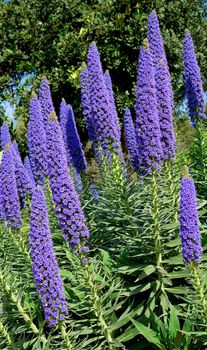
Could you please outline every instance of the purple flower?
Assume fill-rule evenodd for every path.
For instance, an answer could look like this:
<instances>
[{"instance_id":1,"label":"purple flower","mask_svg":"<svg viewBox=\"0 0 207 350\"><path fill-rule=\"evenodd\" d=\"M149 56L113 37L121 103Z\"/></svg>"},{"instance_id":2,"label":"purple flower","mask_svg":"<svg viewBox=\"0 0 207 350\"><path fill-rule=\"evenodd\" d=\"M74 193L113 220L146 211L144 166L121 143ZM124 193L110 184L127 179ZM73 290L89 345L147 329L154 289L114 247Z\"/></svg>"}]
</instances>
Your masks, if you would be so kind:
<instances>
[{"instance_id":1,"label":"purple flower","mask_svg":"<svg viewBox=\"0 0 207 350\"><path fill-rule=\"evenodd\" d=\"M47 135L48 157L48 169L53 199L55 206L55 211L58 217L60 226L64 236L72 248L76 249L78 245L85 246L84 241L90 236L86 225L84 216L81 207L79 199L74 187L73 182L70 176L69 171L62 133L61 129L56 117L55 112L50 115L48 126Z\"/></svg>"},{"instance_id":2,"label":"purple flower","mask_svg":"<svg viewBox=\"0 0 207 350\"><path fill-rule=\"evenodd\" d=\"M1 195L3 199L3 203L5 219L9 228L15 229L20 228L22 224L22 221L20 209L20 204L18 196L17 186L15 177L13 159L11 145L7 143L4 148L1 166Z\"/></svg>"},{"instance_id":3,"label":"purple flower","mask_svg":"<svg viewBox=\"0 0 207 350\"><path fill-rule=\"evenodd\" d=\"M71 157L69 149L67 143L66 125L68 117L68 110L69 108L64 99L62 99L60 106L60 125L62 130L64 142L67 155L67 160L69 165L71 162Z\"/></svg>"},{"instance_id":4,"label":"purple flower","mask_svg":"<svg viewBox=\"0 0 207 350\"><path fill-rule=\"evenodd\" d=\"M66 298L63 287L63 283L60 274L60 270L56 258L53 247L49 225L47 210L43 191L39 185L34 191L32 198L32 203L30 219L30 235L29 237L30 251L32 262L33 274L37 291L41 299L42 306L45 314L45 318L49 327L57 325L60 320L64 320L68 312Z\"/></svg>"},{"instance_id":5,"label":"purple flower","mask_svg":"<svg viewBox=\"0 0 207 350\"><path fill-rule=\"evenodd\" d=\"M11 142L11 138L8 127L6 123L4 123L1 127L1 144L2 150L3 150L6 144L10 144Z\"/></svg>"},{"instance_id":6,"label":"purple flower","mask_svg":"<svg viewBox=\"0 0 207 350\"><path fill-rule=\"evenodd\" d=\"M172 91L171 79L169 69L167 62L162 36L159 25L159 23L156 12L157 11L153 10L149 17L148 24L148 39L151 52L153 55L153 59L155 67L155 70L157 64L159 65L160 60L162 60L164 65L166 80L166 87L165 87L168 92L170 101L170 104L173 111L174 107L173 90Z\"/></svg>"},{"instance_id":7,"label":"purple flower","mask_svg":"<svg viewBox=\"0 0 207 350\"><path fill-rule=\"evenodd\" d=\"M165 55L163 42L158 20L154 10L149 17L148 26L148 35L150 50L152 55L155 71L155 78L157 101L158 114L159 118L161 135L161 143L163 151L163 159L169 159L173 160L175 156L175 140L173 124L172 117L173 95L169 71L167 60Z\"/></svg>"},{"instance_id":8,"label":"purple flower","mask_svg":"<svg viewBox=\"0 0 207 350\"><path fill-rule=\"evenodd\" d=\"M66 135L67 147L69 150L71 158L71 162L73 166L77 171L79 173L83 171L87 168L87 166L80 139L77 129L73 112L72 106L68 104L67 113L67 119L65 127L66 129Z\"/></svg>"},{"instance_id":9,"label":"purple flower","mask_svg":"<svg viewBox=\"0 0 207 350\"><path fill-rule=\"evenodd\" d=\"M36 186L34 178L31 167L30 161L28 156L26 156L24 160L24 166L29 176L32 186L34 187Z\"/></svg>"},{"instance_id":10,"label":"purple flower","mask_svg":"<svg viewBox=\"0 0 207 350\"><path fill-rule=\"evenodd\" d=\"M50 114L54 109L52 100L51 95L49 83L45 77L43 77L40 83L39 96L39 100L41 108L43 121L45 129L46 131L48 121Z\"/></svg>"},{"instance_id":11,"label":"purple flower","mask_svg":"<svg viewBox=\"0 0 207 350\"><path fill-rule=\"evenodd\" d=\"M30 117L28 125L27 136L29 154L31 165L32 170L36 183L41 185L44 183L45 177L47 173L47 156L46 139L44 127L43 123L41 110L39 102L37 97L33 92L30 102Z\"/></svg>"},{"instance_id":12,"label":"purple flower","mask_svg":"<svg viewBox=\"0 0 207 350\"><path fill-rule=\"evenodd\" d=\"M185 75L186 93L188 101L188 105L190 117L192 122L193 126L195 126L198 119L202 118L206 119L205 111L204 94L200 72L200 70L195 53L193 41L190 32L187 30L185 34L183 46L184 58Z\"/></svg>"},{"instance_id":13,"label":"purple flower","mask_svg":"<svg viewBox=\"0 0 207 350\"><path fill-rule=\"evenodd\" d=\"M73 176L73 183L74 181L75 188L78 194L80 194L83 190L83 185L80 173L78 172L77 172L76 168L72 168Z\"/></svg>"},{"instance_id":14,"label":"purple flower","mask_svg":"<svg viewBox=\"0 0 207 350\"><path fill-rule=\"evenodd\" d=\"M0 167L0 221L3 221L5 219L4 208L3 194L2 181L2 172Z\"/></svg>"},{"instance_id":15,"label":"purple flower","mask_svg":"<svg viewBox=\"0 0 207 350\"><path fill-rule=\"evenodd\" d=\"M139 158L139 165L144 172L150 173L154 170L159 170L162 162L162 154L161 137L158 114L154 72L152 56L150 52L147 40L145 40L144 45L140 51L138 69L138 79L136 95L136 128L138 144Z\"/></svg>"},{"instance_id":16,"label":"purple flower","mask_svg":"<svg viewBox=\"0 0 207 350\"><path fill-rule=\"evenodd\" d=\"M13 148L15 151L17 156L21 159L21 156L19 151L17 142L15 140L11 143L13 144Z\"/></svg>"},{"instance_id":17,"label":"purple flower","mask_svg":"<svg viewBox=\"0 0 207 350\"><path fill-rule=\"evenodd\" d=\"M91 101L91 108L94 121L97 138L102 148L105 155L110 155L112 150L116 151L120 146L120 142L112 114L108 93L106 86L101 64L100 57L98 50L95 43L92 43L89 48L88 54L88 58L89 88L89 93Z\"/></svg>"},{"instance_id":18,"label":"purple flower","mask_svg":"<svg viewBox=\"0 0 207 350\"><path fill-rule=\"evenodd\" d=\"M184 177L181 182L180 203L180 237L182 245L182 252L185 263L187 264L193 261L200 263L200 258L202 251L200 234L199 227L199 223L197 206L196 201L196 192L194 184L193 179L186 177Z\"/></svg>"},{"instance_id":19,"label":"purple flower","mask_svg":"<svg viewBox=\"0 0 207 350\"><path fill-rule=\"evenodd\" d=\"M80 76L81 97L81 101L83 110L84 121L85 121L88 133L89 140L93 142L96 140L95 126L94 123L91 107L89 92L88 81L88 70L87 68L83 68L81 73Z\"/></svg>"},{"instance_id":20,"label":"purple flower","mask_svg":"<svg viewBox=\"0 0 207 350\"><path fill-rule=\"evenodd\" d=\"M137 170L138 172L139 164L139 158L138 147L137 142L135 129L131 115L129 108L126 108L126 110L124 116L124 125L126 141L129 154L131 163L136 173Z\"/></svg>"}]
</instances>

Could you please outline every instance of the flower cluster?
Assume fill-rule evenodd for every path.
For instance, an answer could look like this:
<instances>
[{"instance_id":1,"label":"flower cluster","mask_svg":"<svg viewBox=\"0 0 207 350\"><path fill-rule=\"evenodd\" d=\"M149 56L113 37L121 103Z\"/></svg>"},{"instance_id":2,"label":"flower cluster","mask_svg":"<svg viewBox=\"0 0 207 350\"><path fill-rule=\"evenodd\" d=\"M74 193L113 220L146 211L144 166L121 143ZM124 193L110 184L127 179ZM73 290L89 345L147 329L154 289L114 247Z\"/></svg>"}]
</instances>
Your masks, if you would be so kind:
<instances>
[{"instance_id":1,"label":"flower cluster","mask_svg":"<svg viewBox=\"0 0 207 350\"><path fill-rule=\"evenodd\" d=\"M199 223L197 206L196 201L196 192L194 183L192 178L184 177L181 182L180 205L180 235L182 246L182 252L184 260L186 264L190 263L191 261L200 262L200 258L202 251L200 234L199 227Z\"/></svg>"},{"instance_id":2,"label":"flower cluster","mask_svg":"<svg viewBox=\"0 0 207 350\"><path fill-rule=\"evenodd\" d=\"M5 219L4 208L3 194L2 181L2 172L0 167L0 221L3 221Z\"/></svg>"},{"instance_id":3,"label":"flower cluster","mask_svg":"<svg viewBox=\"0 0 207 350\"><path fill-rule=\"evenodd\" d=\"M14 229L20 228L22 224L22 221L20 209L20 205L17 188L14 170L13 158L12 154L11 145L7 143L4 148L1 166L1 195L3 200L4 216L8 226Z\"/></svg>"},{"instance_id":4,"label":"flower cluster","mask_svg":"<svg viewBox=\"0 0 207 350\"><path fill-rule=\"evenodd\" d=\"M12 142L13 148L15 151L17 156L21 159L21 156L19 151L17 142L15 140Z\"/></svg>"},{"instance_id":5,"label":"flower cluster","mask_svg":"<svg viewBox=\"0 0 207 350\"><path fill-rule=\"evenodd\" d=\"M47 138L48 152L48 169L53 199L55 206L55 211L58 217L60 226L64 235L65 239L69 242L71 247L76 250L79 244L82 246L85 244L85 240L90 236L86 225L84 216L81 207L79 199L74 187L73 182L70 176L69 171L62 133L61 129L54 112L50 115L48 126Z\"/></svg>"},{"instance_id":6,"label":"flower cluster","mask_svg":"<svg viewBox=\"0 0 207 350\"><path fill-rule=\"evenodd\" d=\"M30 234L29 239L30 247L30 251L32 262L33 274L37 291L40 296L43 309L45 314L45 318L49 327L57 326L58 322L64 320L68 312L67 303L63 287L63 283L60 274L60 270L55 255L50 231L46 204L43 191L40 186L37 186L32 197L32 203L30 219Z\"/></svg>"},{"instance_id":7,"label":"flower cluster","mask_svg":"<svg viewBox=\"0 0 207 350\"><path fill-rule=\"evenodd\" d=\"M6 123L4 123L1 127L1 146L2 150L3 150L6 144L10 144L11 143L11 139L8 127Z\"/></svg>"},{"instance_id":8,"label":"flower cluster","mask_svg":"<svg viewBox=\"0 0 207 350\"><path fill-rule=\"evenodd\" d=\"M96 135L94 122L91 109L90 99L88 87L88 70L87 68L83 68L81 73L80 76L81 96L81 100L83 111L84 121L85 121L88 133L89 140L93 142L94 141L96 140Z\"/></svg>"},{"instance_id":9,"label":"flower cluster","mask_svg":"<svg viewBox=\"0 0 207 350\"><path fill-rule=\"evenodd\" d=\"M206 120L205 109L204 94L201 77L200 73L200 69L198 64L194 49L194 44L190 32L187 30L185 34L183 46L184 56L185 77L186 91L186 96L187 94L189 112L192 123L195 127L196 121L200 118L205 118Z\"/></svg>"},{"instance_id":10,"label":"flower cluster","mask_svg":"<svg viewBox=\"0 0 207 350\"><path fill-rule=\"evenodd\" d=\"M44 183L45 177L47 173L47 156L46 139L44 127L43 123L41 110L39 102L37 97L33 92L30 102L30 117L28 125L27 133L27 137L29 154L31 165L32 170L36 183L41 185Z\"/></svg>"},{"instance_id":11,"label":"flower cluster","mask_svg":"<svg viewBox=\"0 0 207 350\"><path fill-rule=\"evenodd\" d=\"M31 167L30 161L28 156L26 156L24 160L24 166L29 176L31 183L33 187L34 189L36 185L35 182Z\"/></svg>"},{"instance_id":12,"label":"flower cluster","mask_svg":"<svg viewBox=\"0 0 207 350\"><path fill-rule=\"evenodd\" d=\"M67 112L68 110L66 125L66 130L67 146L69 150L71 158L71 162L73 166L79 173L83 171L87 168L87 166L80 139L78 133L75 121L73 110L71 105L68 105L68 107Z\"/></svg>"},{"instance_id":13,"label":"flower cluster","mask_svg":"<svg viewBox=\"0 0 207 350\"><path fill-rule=\"evenodd\" d=\"M144 44L140 51L138 70L138 79L136 95L136 128L138 144L139 158L139 165L141 169L145 172L150 173L154 170L159 170L162 162L162 148L160 140L161 136L157 108L157 104L155 83L154 70L152 56L150 52L147 39Z\"/></svg>"},{"instance_id":14,"label":"flower cluster","mask_svg":"<svg viewBox=\"0 0 207 350\"><path fill-rule=\"evenodd\" d=\"M42 113L42 117L45 129L46 132L46 130L48 121L50 114L54 109L52 100L51 95L49 83L45 77L43 77L40 83L39 96L39 100L41 108Z\"/></svg>"},{"instance_id":15,"label":"flower cluster","mask_svg":"<svg viewBox=\"0 0 207 350\"><path fill-rule=\"evenodd\" d=\"M129 154L131 163L135 171L138 171L139 165L139 158L137 141L135 129L131 115L129 108L126 108L126 110L124 116L124 125L126 141Z\"/></svg>"},{"instance_id":16,"label":"flower cluster","mask_svg":"<svg viewBox=\"0 0 207 350\"><path fill-rule=\"evenodd\" d=\"M110 150L115 150L120 147L120 142L118 138L116 127L110 106L108 92L106 86L101 64L100 57L98 50L95 43L92 43L89 48L88 55L88 63L89 83L88 85L89 89L89 93L91 101L91 108L96 130L97 140L99 141L105 155L111 154Z\"/></svg>"},{"instance_id":17,"label":"flower cluster","mask_svg":"<svg viewBox=\"0 0 207 350\"><path fill-rule=\"evenodd\" d=\"M155 11L153 11L149 17L148 26L148 35L150 50L152 55L155 71L155 79L157 100L157 104L160 127L161 137L161 142L163 153L163 159L169 159L173 160L175 156L175 140L173 124L172 119L172 115L173 95L171 83L169 70L166 57L165 55L163 42L161 33L160 31L158 19Z\"/></svg>"},{"instance_id":18,"label":"flower cluster","mask_svg":"<svg viewBox=\"0 0 207 350\"><path fill-rule=\"evenodd\" d=\"M71 162L71 157L69 149L67 143L66 125L68 117L68 110L69 108L64 99L62 99L60 106L60 125L62 130L64 142L67 155L67 160L69 165Z\"/></svg>"}]
</instances>

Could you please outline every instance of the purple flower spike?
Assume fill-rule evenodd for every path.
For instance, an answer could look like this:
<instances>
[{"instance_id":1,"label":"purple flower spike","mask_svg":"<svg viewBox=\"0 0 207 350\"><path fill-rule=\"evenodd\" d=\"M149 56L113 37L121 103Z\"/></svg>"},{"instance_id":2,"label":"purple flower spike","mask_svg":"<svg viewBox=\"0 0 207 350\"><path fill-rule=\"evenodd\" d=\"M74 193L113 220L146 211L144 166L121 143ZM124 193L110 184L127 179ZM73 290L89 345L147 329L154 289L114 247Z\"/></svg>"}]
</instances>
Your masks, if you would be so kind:
<instances>
[{"instance_id":1,"label":"purple flower spike","mask_svg":"<svg viewBox=\"0 0 207 350\"><path fill-rule=\"evenodd\" d=\"M141 48L139 57L137 90L136 95L136 127L139 155L139 165L144 172L150 173L154 170L159 170L162 163L162 155L161 137L158 114L157 108L157 104L155 82L153 62L149 48L147 38L144 42L144 47Z\"/></svg>"},{"instance_id":2,"label":"purple flower spike","mask_svg":"<svg viewBox=\"0 0 207 350\"><path fill-rule=\"evenodd\" d=\"M5 218L4 209L3 192L2 183L2 172L0 167L0 221L4 221Z\"/></svg>"},{"instance_id":3,"label":"purple flower spike","mask_svg":"<svg viewBox=\"0 0 207 350\"><path fill-rule=\"evenodd\" d=\"M39 95L39 99L41 108L43 121L45 129L46 130L47 125L50 114L54 109L52 100L51 95L49 83L45 77L43 77L40 83Z\"/></svg>"},{"instance_id":4,"label":"purple flower spike","mask_svg":"<svg viewBox=\"0 0 207 350\"><path fill-rule=\"evenodd\" d=\"M10 133L8 127L6 123L4 123L1 127L1 146L2 150L3 150L6 144L10 144L11 142L11 138Z\"/></svg>"},{"instance_id":5,"label":"purple flower spike","mask_svg":"<svg viewBox=\"0 0 207 350\"><path fill-rule=\"evenodd\" d=\"M165 72L166 78L166 88L168 91L170 103L172 110L174 109L174 105L173 92L171 83L171 79L169 69L167 62L162 36L159 25L159 23L156 12L157 11L153 10L149 17L148 24L148 38L151 54L152 52L155 69L156 71L156 66L159 65L160 60L162 60L164 65Z\"/></svg>"},{"instance_id":6,"label":"purple flower spike","mask_svg":"<svg viewBox=\"0 0 207 350\"><path fill-rule=\"evenodd\" d=\"M187 30L185 33L184 41L183 45L184 59L185 75L186 93L188 101L189 114L194 127L196 125L196 121L203 118L206 119L205 110L204 93L201 79L200 70L195 53L193 41L190 32Z\"/></svg>"},{"instance_id":7,"label":"purple flower spike","mask_svg":"<svg viewBox=\"0 0 207 350\"><path fill-rule=\"evenodd\" d=\"M88 85L88 70L87 68L83 68L81 73L80 76L81 96L81 100L83 111L84 121L85 121L88 133L89 140L93 142L96 140L96 135L94 122L92 114L90 99Z\"/></svg>"},{"instance_id":8,"label":"purple flower spike","mask_svg":"<svg viewBox=\"0 0 207 350\"><path fill-rule=\"evenodd\" d=\"M69 108L64 99L62 99L62 101L60 105L60 125L62 130L64 142L67 155L67 160L69 165L71 162L71 157L69 149L67 143L67 138L66 127L68 116L68 110Z\"/></svg>"},{"instance_id":9,"label":"purple flower spike","mask_svg":"<svg viewBox=\"0 0 207 350\"><path fill-rule=\"evenodd\" d=\"M129 154L131 163L136 173L138 171L139 165L139 158L138 147L137 142L135 129L131 115L129 108L126 108L126 110L124 116L124 125L126 141Z\"/></svg>"},{"instance_id":10,"label":"purple flower spike","mask_svg":"<svg viewBox=\"0 0 207 350\"><path fill-rule=\"evenodd\" d=\"M102 148L105 155L110 155L112 150L116 151L120 146L120 142L112 114L108 93L106 86L101 64L100 57L98 50L95 43L92 43L89 48L88 55L89 90L91 102L92 113L94 121L97 138Z\"/></svg>"},{"instance_id":11,"label":"purple flower spike","mask_svg":"<svg viewBox=\"0 0 207 350\"><path fill-rule=\"evenodd\" d=\"M31 161L31 166L34 177L37 184L43 185L44 183L45 177L47 173L47 156L46 139L42 116L40 105L37 97L33 92L30 102L30 117L28 125L27 136L28 145L30 161Z\"/></svg>"},{"instance_id":12,"label":"purple flower spike","mask_svg":"<svg viewBox=\"0 0 207 350\"><path fill-rule=\"evenodd\" d=\"M67 144L71 157L71 162L73 166L77 171L79 173L83 171L87 168L87 166L80 139L78 133L76 125L72 107L71 105L68 105L67 114L66 130Z\"/></svg>"},{"instance_id":13,"label":"purple flower spike","mask_svg":"<svg viewBox=\"0 0 207 350\"><path fill-rule=\"evenodd\" d=\"M30 161L28 156L26 156L24 160L24 166L29 176L31 183L34 189L36 186L34 178L31 167Z\"/></svg>"},{"instance_id":14,"label":"purple flower spike","mask_svg":"<svg viewBox=\"0 0 207 350\"><path fill-rule=\"evenodd\" d=\"M1 166L1 185L2 183L1 194L3 199L3 203L5 219L9 228L16 229L20 228L22 224L22 220L21 216L19 199L18 194L15 176L13 160L11 146L10 144L6 144L4 148Z\"/></svg>"},{"instance_id":15,"label":"purple flower spike","mask_svg":"<svg viewBox=\"0 0 207 350\"><path fill-rule=\"evenodd\" d=\"M21 159L21 156L19 151L17 142L15 140L11 143L13 144L13 148L15 151L18 157Z\"/></svg>"},{"instance_id":16,"label":"purple flower spike","mask_svg":"<svg viewBox=\"0 0 207 350\"><path fill-rule=\"evenodd\" d=\"M58 322L64 320L66 315L68 314L68 307L63 287L63 283L60 274L60 272L53 247L49 225L46 203L43 191L39 185L35 190L32 197L32 203L30 219L30 234L29 239L30 247L30 251L32 262L33 274L37 291L41 299L42 306L45 314L45 318L49 327L57 326Z\"/></svg>"},{"instance_id":17,"label":"purple flower spike","mask_svg":"<svg viewBox=\"0 0 207 350\"><path fill-rule=\"evenodd\" d=\"M28 174L24 166L20 157L17 153L15 148L13 144L11 146L11 150L13 158L14 169L15 173L16 181L18 192L20 202L24 207L26 204L25 202L27 195L31 195L33 187Z\"/></svg>"},{"instance_id":18,"label":"purple flower spike","mask_svg":"<svg viewBox=\"0 0 207 350\"><path fill-rule=\"evenodd\" d=\"M196 201L196 192L194 183L192 178L184 177L181 182L180 203L180 237L182 245L182 250L183 258L186 264L191 263L189 262L194 261L200 264L200 257L202 252L200 232L199 229L199 223L197 206Z\"/></svg>"},{"instance_id":19,"label":"purple flower spike","mask_svg":"<svg viewBox=\"0 0 207 350\"><path fill-rule=\"evenodd\" d=\"M113 90L112 85L112 81L108 70L106 70L104 74L105 83L108 91L108 95L111 109L112 115L116 129L119 141L121 138L121 131L118 118L115 102Z\"/></svg>"},{"instance_id":20,"label":"purple flower spike","mask_svg":"<svg viewBox=\"0 0 207 350\"><path fill-rule=\"evenodd\" d=\"M64 235L65 239L69 242L71 247L76 251L78 245L85 246L85 240L90 236L86 225L84 216L81 207L79 199L74 187L73 182L70 176L69 171L62 133L61 129L54 111L50 116L48 126L47 136L48 154L48 169L53 199L55 206L55 211L58 217L60 226Z\"/></svg>"}]
</instances>

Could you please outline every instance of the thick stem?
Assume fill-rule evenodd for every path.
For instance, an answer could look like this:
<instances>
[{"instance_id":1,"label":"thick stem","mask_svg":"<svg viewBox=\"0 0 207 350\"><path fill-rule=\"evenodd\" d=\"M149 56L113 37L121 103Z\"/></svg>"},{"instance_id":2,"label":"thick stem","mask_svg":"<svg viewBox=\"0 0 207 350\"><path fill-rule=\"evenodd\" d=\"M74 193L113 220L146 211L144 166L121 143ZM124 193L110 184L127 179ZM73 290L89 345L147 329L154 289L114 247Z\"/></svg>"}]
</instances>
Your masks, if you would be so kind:
<instances>
[{"instance_id":1,"label":"thick stem","mask_svg":"<svg viewBox=\"0 0 207 350\"><path fill-rule=\"evenodd\" d=\"M175 222L178 222L177 202L176 191L175 192L175 187L173 183L172 177L171 164L170 160L169 159L166 163L167 177L169 187L171 196L172 196L173 202L173 217Z\"/></svg>"},{"instance_id":2,"label":"thick stem","mask_svg":"<svg viewBox=\"0 0 207 350\"><path fill-rule=\"evenodd\" d=\"M199 268L199 266L192 261L190 264L190 266L194 281L194 287L200 299L200 300L202 307L204 317L207 318L207 302L205 298L205 296L202 285L201 280Z\"/></svg>"},{"instance_id":3,"label":"thick stem","mask_svg":"<svg viewBox=\"0 0 207 350\"><path fill-rule=\"evenodd\" d=\"M95 314L99 321L101 328L103 334L107 342L109 347L107 348L110 350L114 350L114 348L112 344L113 341L110 333L106 323L104 319L102 310L100 304L99 300L99 296L98 296L93 278L89 270L89 269L88 265L85 265L85 274L86 280L91 291L91 299Z\"/></svg>"},{"instance_id":4,"label":"thick stem","mask_svg":"<svg viewBox=\"0 0 207 350\"><path fill-rule=\"evenodd\" d=\"M67 350L73 350L73 348L69 338L67 334L66 329L65 323L61 323L60 325L60 329L62 334L62 336L66 344L67 348Z\"/></svg>"},{"instance_id":5,"label":"thick stem","mask_svg":"<svg viewBox=\"0 0 207 350\"><path fill-rule=\"evenodd\" d=\"M5 280L3 275L0 271L0 281L2 284L6 293L10 299L17 308L20 314L23 318L26 323L28 323L34 334L39 334L39 331L36 326L32 321L28 315L24 310L20 303L8 284Z\"/></svg>"},{"instance_id":6,"label":"thick stem","mask_svg":"<svg viewBox=\"0 0 207 350\"><path fill-rule=\"evenodd\" d=\"M2 322L0 320L0 331L1 333L5 338L13 350L18 350L18 349L10 335L7 330L4 326Z\"/></svg>"}]
</instances>

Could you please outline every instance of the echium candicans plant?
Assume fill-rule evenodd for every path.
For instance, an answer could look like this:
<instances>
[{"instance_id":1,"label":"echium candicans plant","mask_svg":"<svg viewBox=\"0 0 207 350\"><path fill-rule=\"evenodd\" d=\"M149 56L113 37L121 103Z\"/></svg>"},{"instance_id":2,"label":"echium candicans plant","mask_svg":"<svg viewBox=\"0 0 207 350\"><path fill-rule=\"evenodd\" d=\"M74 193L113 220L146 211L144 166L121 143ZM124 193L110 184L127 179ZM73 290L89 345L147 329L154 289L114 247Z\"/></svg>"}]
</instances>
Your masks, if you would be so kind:
<instances>
[{"instance_id":1,"label":"echium candicans plant","mask_svg":"<svg viewBox=\"0 0 207 350\"><path fill-rule=\"evenodd\" d=\"M0 222L4 220L5 217L4 210L3 193L2 182L2 171L0 166Z\"/></svg>"},{"instance_id":2,"label":"echium candicans plant","mask_svg":"<svg viewBox=\"0 0 207 350\"><path fill-rule=\"evenodd\" d=\"M161 142L163 153L163 160L173 160L175 156L175 139L172 116L172 106L173 98L172 89L168 65L167 60L165 54L163 42L156 13L154 10L149 17L148 26L148 38L150 50L152 57L154 65L157 102L158 115L160 124L161 138Z\"/></svg>"},{"instance_id":3,"label":"echium candicans plant","mask_svg":"<svg viewBox=\"0 0 207 350\"><path fill-rule=\"evenodd\" d=\"M87 166L82 146L78 132L76 125L72 106L68 104L67 113L67 119L65 127L66 129L66 137L67 147L70 153L71 158L71 162L73 166L77 171L79 173L80 173L85 170L86 170Z\"/></svg>"},{"instance_id":4,"label":"echium candicans plant","mask_svg":"<svg viewBox=\"0 0 207 350\"><path fill-rule=\"evenodd\" d=\"M83 251L88 249L85 246L87 240L89 236L89 232L87 227L78 196L75 190L73 182L69 172L66 153L61 129L54 111L52 112L49 119L47 134L48 158L48 170L53 199L55 206L55 211L58 217L59 223L65 238L69 243L72 249L76 252L79 248Z\"/></svg>"},{"instance_id":5,"label":"echium candicans plant","mask_svg":"<svg viewBox=\"0 0 207 350\"><path fill-rule=\"evenodd\" d=\"M184 36L183 49L184 59L185 77L186 93L188 102L189 114L194 127L198 121L202 121L202 119L206 119L205 110L204 94L201 77L200 70L195 53L194 44L190 33L187 29Z\"/></svg>"},{"instance_id":6,"label":"echium candicans plant","mask_svg":"<svg viewBox=\"0 0 207 350\"><path fill-rule=\"evenodd\" d=\"M184 166L183 173L183 177L181 182L180 197L180 237L181 241L182 253L184 261L190 268L194 279L193 283L196 290L200 298L201 304L203 308L203 313L207 318L207 303L205 298L199 271L199 265L201 261L201 256L203 249L201 243L201 238L199 226L199 221L197 205L196 196L196 191L193 179L189 175L187 166Z\"/></svg>"},{"instance_id":7,"label":"echium candicans plant","mask_svg":"<svg viewBox=\"0 0 207 350\"><path fill-rule=\"evenodd\" d=\"M8 227L14 229L18 229L22 226L22 221L20 209L20 204L18 194L16 181L15 176L11 144L6 144L4 147L1 165L1 193L3 200L4 213L4 217Z\"/></svg>"},{"instance_id":8,"label":"echium candicans plant","mask_svg":"<svg viewBox=\"0 0 207 350\"><path fill-rule=\"evenodd\" d=\"M24 160L24 166L28 174L33 187L34 188L36 186L34 178L31 167L30 161L28 156L26 156Z\"/></svg>"},{"instance_id":9,"label":"echium candicans plant","mask_svg":"<svg viewBox=\"0 0 207 350\"><path fill-rule=\"evenodd\" d=\"M124 116L124 125L125 135L127 146L128 151L131 163L135 172L137 172L139 167L139 160L138 147L136 134L134 125L129 108L126 108Z\"/></svg>"},{"instance_id":10,"label":"echium candicans plant","mask_svg":"<svg viewBox=\"0 0 207 350\"><path fill-rule=\"evenodd\" d=\"M11 138L10 134L9 129L6 123L4 123L3 125L2 123L1 130L1 147L3 151L5 145L8 144L12 143L11 142Z\"/></svg>"},{"instance_id":11,"label":"echium candicans plant","mask_svg":"<svg viewBox=\"0 0 207 350\"><path fill-rule=\"evenodd\" d=\"M65 99L62 99L61 103L60 104L60 114L59 112L60 125L62 130L65 147L67 155L67 160L69 165L71 162L71 157L69 149L67 143L67 139L66 126L68 115L68 110L69 108L67 104L66 103Z\"/></svg>"},{"instance_id":12,"label":"echium candicans plant","mask_svg":"<svg viewBox=\"0 0 207 350\"><path fill-rule=\"evenodd\" d=\"M50 86L48 80L44 77L41 79L39 93L39 98L42 114L43 121L45 129L46 132L46 130L48 121L50 114L54 109L51 95Z\"/></svg>"},{"instance_id":13,"label":"echium candicans plant","mask_svg":"<svg viewBox=\"0 0 207 350\"><path fill-rule=\"evenodd\" d=\"M27 139L29 154L31 165L32 170L35 180L37 184L43 185L47 171L47 158L46 137L44 127L41 110L39 102L37 97L35 93L32 93L30 104L30 116L28 124L27 133Z\"/></svg>"},{"instance_id":14,"label":"echium candicans plant","mask_svg":"<svg viewBox=\"0 0 207 350\"><path fill-rule=\"evenodd\" d=\"M153 55L153 60L156 70L156 65L159 64L160 60L164 61L163 62L165 72L166 80L166 88L169 94L170 102L173 111L174 107L173 91L172 89L170 73L164 48L163 40L162 35L160 29L158 18L155 10L153 10L150 15L148 21L148 39L151 52Z\"/></svg>"},{"instance_id":15,"label":"echium candicans plant","mask_svg":"<svg viewBox=\"0 0 207 350\"><path fill-rule=\"evenodd\" d=\"M66 298L63 287L63 283L61 277L53 246L49 225L47 210L43 191L40 186L37 186L32 197L32 204L30 218L30 233L29 237L30 253L32 261L33 274L37 291L41 299L41 303L44 311L45 317L49 327L52 327L57 325L59 321L63 321L68 313L68 308Z\"/></svg>"}]
</instances>

